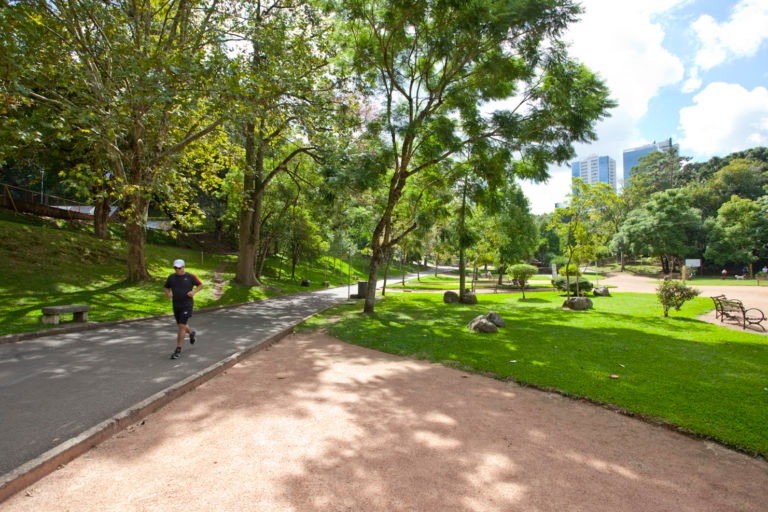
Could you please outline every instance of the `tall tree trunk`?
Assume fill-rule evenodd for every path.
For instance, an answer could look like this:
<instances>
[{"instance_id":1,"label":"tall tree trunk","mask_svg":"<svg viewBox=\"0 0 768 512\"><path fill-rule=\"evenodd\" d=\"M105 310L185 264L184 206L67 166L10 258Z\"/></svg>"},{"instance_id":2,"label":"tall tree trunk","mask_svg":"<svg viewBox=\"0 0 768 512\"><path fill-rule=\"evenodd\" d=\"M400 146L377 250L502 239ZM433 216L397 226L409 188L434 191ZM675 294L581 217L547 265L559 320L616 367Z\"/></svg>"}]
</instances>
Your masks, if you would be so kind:
<instances>
[{"instance_id":1,"label":"tall tree trunk","mask_svg":"<svg viewBox=\"0 0 768 512\"><path fill-rule=\"evenodd\" d=\"M385 262L385 266L383 280L382 292L382 296L386 296L386 289L388 276L388 272L391 264L392 257L392 253L391 249L387 251L387 256Z\"/></svg>"},{"instance_id":2,"label":"tall tree trunk","mask_svg":"<svg viewBox=\"0 0 768 512\"><path fill-rule=\"evenodd\" d=\"M146 236L146 228L149 200L142 197L141 192L137 192L130 195L127 202L129 215L126 224L127 260L128 270L128 274L127 278L129 282L140 282L152 278L147 269L145 256Z\"/></svg>"},{"instance_id":3,"label":"tall tree trunk","mask_svg":"<svg viewBox=\"0 0 768 512\"><path fill-rule=\"evenodd\" d=\"M464 302L466 295L466 266L464 250L463 246L460 243L459 250L459 268L460 282L459 284L460 290L459 294L460 298L460 302Z\"/></svg>"},{"instance_id":4,"label":"tall tree trunk","mask_svg":"<svg viewBox=\"0 0 768 512\"><path fill-rule=\"evenodd\" d=\"M363 312L369 315L374 313L375 305L375 298L378 270L384 256L384 252L379 242L372 241L372 251L368 279L368 284L366 292L364 308Z\"/></svg>"},{"instance_id":5,"label":"tall tree trunk","mask_svg":"<svg viewBox=\"0 0 768 512\"><path fill-rule=\"evenodd\" d=\"M261 215L263 204L263 189L261 181L263 162L263 149L261 145L257 145L255 139L255 125L249 122L244 125L245 137L246 171L244 177L244 192L245 196L240 214L240 234L238 258L235 281L245 286L252 286L258 284L258 278L256 272L256 259L260 241Z\"/></svg>"},{"instance_id":6,"label":"tall tree trunk","mask_svg":"<svg viewBox=\"0 0 768 512\"><path fill-rule=\"evenodd\" d=\"M406 256L404 252L401 258L401 283L404 288L405 286L405 279L406 275L405 266L405 260Z\"/></svg>"},{"instance_id":7,"label":"tall tree trunk","mask_svg":"<svg viewBox=\"0 0 768 512\"><path fill-rule=\"evenodd\" d=\"M468 186L468 180L465 175L463 186L462 195L462 202L459 217L459 240L458 238L459 252L460 293L459 291L460 303L464 303L467 295L465 283L466 279L466 272L465 249L464 245L466 225L465 223L466 215L467 190Z\"/></svg>"},{"instance_id":8,"label":"tall tree trunk","mask_svg":"<svg viewBox=\"0 0 768 512\"><path fill-rule=\"evenodd\" d=\"M110 210L110 203L108 198L97 198L95 202L94 217L94 232L96 237L103 240L108 240L110 237L108 226L108 222Z\"/></svg>"},{"instance_id":9,"label":"tall tree trunk","mask_svg":"<svg viewBox=\"0 0 768 512\"><path fill-rule=\"evenodd\" d=\"M398 202L402 193L402 190L405 185L405 179L401 174L400 179L393 177L388 199L387 205L373 231L371 238L371 263L369 271L369 277L363 313L368 314L373 314L375 309L375 294L379 267L387 256L387 252L391 249L392 232L392 217L394 209Z\"/></svg>"}]
</instances>

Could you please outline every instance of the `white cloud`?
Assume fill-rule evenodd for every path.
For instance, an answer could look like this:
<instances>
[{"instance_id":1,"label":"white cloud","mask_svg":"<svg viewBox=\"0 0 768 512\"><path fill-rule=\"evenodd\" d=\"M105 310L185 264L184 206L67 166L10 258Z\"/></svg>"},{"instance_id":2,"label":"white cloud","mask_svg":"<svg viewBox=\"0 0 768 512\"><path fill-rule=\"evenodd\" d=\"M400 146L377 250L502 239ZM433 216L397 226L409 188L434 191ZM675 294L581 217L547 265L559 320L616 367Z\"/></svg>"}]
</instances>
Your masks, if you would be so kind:
<instances>
[{"instance_id":1,"label":"white cloud","mask_svg":"<svg viewBox=\"0 0 768 512\"><path fill-rule=\"evenodd\" d=\"M622 176L621 150L648 142L641 137L637 129L640 120L647 113L649 102L665 87L679 83L684 78L684 67L680 59L663 47L664 33L661 25L653 20L656 16L687 3L689 0L647 0L643 2L618 2L614 0L582 0L585 11L580 22L571 27L566 38L570 43L570 54L600 75L611 91L611 97L619 103L618 107L610 111L611 117L597 125L599 140L592 144L576 146L578 157L592 154L607 155L617 160L617 173ZM552 166L550 170L551 179L545 184L522 183L522 187L530 201L532 212L537 214L554 211L554 202L563 202L570 191L571 175L569 168Z\"/></svg>"},{"instance_id":2,"label":"white cloud","mask_svg":"<svg viewBox=\"0 0 768 512\"><path fill-rule=\"evenodd\" d=\"M702 15L691 25L699 41L700 48L695 57L695 65L702 70L708 70L723 63L730 58L742 58L754 56L768 36L766 29L768 25L768 0L742 0L736 4L728 21L719 23L709 15Z\"/></svg>"},{"instance_id":3,"label":"white cloud","mask_svg":"<svg viewBox=\"0 0 768 512\"><path fill-rule=\"evenodd\" d=\"M680 140L681 154L691 153L709 156L720 155L759 146L768 145L768 88L758 87L750 91L740 85L719 82L710 84L693 98L694 105L680 110L680 130L683 135Z\"/></svg>"},{"instance_id":4,"label":"white cloud","mask_svg":"<svg viewBox=\"0 0 768 512\"><path fill-rule=\"evenodd\" d=\"M620 104L619 108L628 112L632 118L639 119L647 112L648 102L663 87L677 83L683 78L684 69L680 59L662 47L664 32L659 24L652 21L654 16L681 3L673 0L649 2L628 3L611 0L585 0L583 4L585 11L582 21L573 26L567 37L572 43L571 52L574 57L580 60L603 77Z\"/></svg>"}]
</instances>

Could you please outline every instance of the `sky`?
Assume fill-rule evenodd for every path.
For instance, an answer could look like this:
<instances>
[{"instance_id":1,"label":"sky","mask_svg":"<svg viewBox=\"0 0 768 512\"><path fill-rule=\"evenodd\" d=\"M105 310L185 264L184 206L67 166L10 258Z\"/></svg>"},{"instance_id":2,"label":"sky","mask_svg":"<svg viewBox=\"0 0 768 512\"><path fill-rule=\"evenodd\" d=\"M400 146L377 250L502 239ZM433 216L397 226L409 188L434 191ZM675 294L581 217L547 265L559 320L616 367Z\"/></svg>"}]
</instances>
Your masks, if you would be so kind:
<instances>
[{"instance_id":1,"label":"sky","mask_svg":"<svg viewBox=\"0 0 768 512\"><path fill-rule=\"evenodd\" d=\"M596 125L598 139L590 144L575 145L577 159L594 154L609 156L615 160L619 179L623 176L622 150L670 138L679 146L681 156L690 157L693 162L704 162L715 156L724 157L731 153L759 146L768 146L768 0L580 0L584 11L580 21L569 28L566 39L570 44L570 54L600 76L609 88L618 107L610 110L610 116ZM554 212L555 202L564 202L570 190L571 174L570 165L549 167L550 179L540 185L524 180L520 184L530 202L532 214Z\"/></svg>"}]
</instances>

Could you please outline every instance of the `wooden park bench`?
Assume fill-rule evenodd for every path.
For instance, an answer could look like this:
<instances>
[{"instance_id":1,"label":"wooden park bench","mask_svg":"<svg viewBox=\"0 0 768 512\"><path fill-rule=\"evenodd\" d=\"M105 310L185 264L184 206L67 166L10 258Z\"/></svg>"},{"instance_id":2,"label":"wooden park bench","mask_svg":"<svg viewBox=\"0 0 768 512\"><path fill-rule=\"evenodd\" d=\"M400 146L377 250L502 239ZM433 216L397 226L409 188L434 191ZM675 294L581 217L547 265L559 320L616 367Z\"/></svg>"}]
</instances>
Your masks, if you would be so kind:
<instances>
[{"instance_id":1,"label":"wooden park bench","mask_svg":"<svg viewBox=\"0 0 768 512\"><path fill-rule=\"evenodd\" d=\"M720 318L721 322L727 319L736 321L740 323L745 330L748 325L756 325L765 332L765 328L760 323L766 319L764 312L757 308L746 308L740 300L734 299L729 299L724 295L711 297L715 305L716 314L716 318Z\"/></svg>"},{"instance_id":2,"label":"wooden park bench","mask_svg":"<svg viewBox=\"0 0 768 512\"><path fill-rule=\"evenodd\" d=\"M62 305L60 306L48 306L42 308L43 317L42 318L42 323L55 325L60 323L60 315L72 313L74 322L87 322L88 318L89 305Z\"/></svg>"}]
</instances>

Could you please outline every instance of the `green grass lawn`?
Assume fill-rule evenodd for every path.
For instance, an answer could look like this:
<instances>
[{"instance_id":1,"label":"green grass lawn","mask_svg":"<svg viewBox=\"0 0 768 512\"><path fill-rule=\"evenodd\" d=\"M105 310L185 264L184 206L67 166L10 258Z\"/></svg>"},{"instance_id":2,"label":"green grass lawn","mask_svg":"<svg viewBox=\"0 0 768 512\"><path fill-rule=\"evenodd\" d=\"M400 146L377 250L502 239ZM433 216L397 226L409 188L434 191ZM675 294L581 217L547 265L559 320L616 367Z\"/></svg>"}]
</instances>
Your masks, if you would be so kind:
<instances>
[{"instance_id":1,"label":"green grass lawn","mask_svg":"<svg viewBox=\"0 0 768 512\"><path fill-rule=\"evenodd\" d=\"M166 277L173 272L171 262L177 258L185 259L188 271L197 275L204 282L204 288L195 298L196 308L202 308L243 303L271 296L308 290L300 285L303 278L311 281L311 289L318 289L326 279L334 286L346 285L349 280L367 279L367 261L362 258L353 258L353 271L350 279L348 262L324 258L313 264L301 263L294 279L290 278L290 264L273 257L268 261L262 281L265 286L243 287L233 282L237 256L207 253L179 246L163 235L151 232L148 237L164 243L146 245L146 262L153 279L140 283L126 283L126 245L122 240L100 241L89 233L90 227L73 225L61 221L49 222L31 216L3 213L0 217L0 260L2 267L0 274L0 335L37 331L56 327L40 324L42 306L84 303L90 305L89 321L100 322L168 314L172 309L162 290ZM221 297L214 297L216 270L222 270Z\"/></svg>"},{"instance_id":2,"label":"green grass lawn","mask_svg":"<svg viewBox=\"0 0 768 512\"><path fill-rule=\"evenodd\" d=\"M440 274L436 276L433 274L426 274L422 273L418 279L407 281L404 285L401 283L391 283L386 286L389 288L395 289L418 290L459 290L459 276ZM532 276L525 289L544 288L552 288L551 277L543 276ZM475 282L476 288L496 288L498 276L492 280L483 279ZM506 278L503 285L499 289L507 288L512 289L519 289L511 286ZM472 283L471 278L467 276L465 284L469 288Z\"/></svg>"},{"instance_id":3,"label":"green grass lawn","mask_svg":"<svg viewBox=\"0 0 768 512\"><path fill-rule=\"evenodd\" d=\"M377 304L374 318L362 316L359 305L343 305L307 322L310 328L324 327L332 335L349 342L390 353L419 358L526 384L612 405L655 422L674 425L680 430L715 439L751 454L768 455L768 339L762 335L732 330L700 321L695 317L711 309L711 300L699 297L665 319L654 294L616 293L611 297L593 298L594 309L583 313L561 309L563 298L554 292L541 292L523 302L518 295L479 295L479 306L445 305L441 294L427 293L391 294ZM469 333L466 326L473 317L491 310L500 313L508 325L496 334Z\"/></svg>"}]
</instances>

